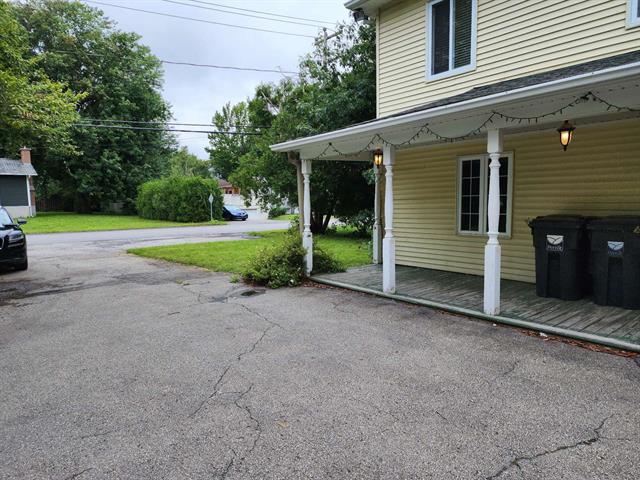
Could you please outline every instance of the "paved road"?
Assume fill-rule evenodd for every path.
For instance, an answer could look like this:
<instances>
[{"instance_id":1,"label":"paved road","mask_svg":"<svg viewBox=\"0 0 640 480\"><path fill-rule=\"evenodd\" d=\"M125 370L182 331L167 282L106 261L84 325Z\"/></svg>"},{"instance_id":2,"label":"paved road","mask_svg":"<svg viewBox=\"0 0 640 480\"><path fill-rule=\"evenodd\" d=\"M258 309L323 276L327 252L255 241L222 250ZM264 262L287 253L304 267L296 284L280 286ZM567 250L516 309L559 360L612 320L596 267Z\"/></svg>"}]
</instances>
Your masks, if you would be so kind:
<instances>
[{"instance_id":1,"label":"paved road","mask_svg":"<svg viewBox=\"0 0 640 480\"><path fill-rule=\"evenodd\" d=\"M266 220L248 220L244 222L229 222L225 225L211 226L163 228L89 232L46 234L28 235L29 246L44 246L58 244L95 244L104 247L140 246L211 241L226 237L235 238L244 233L259 231L285 229L289 226L289 222Z\"/></svg>"},{"instance_id":2,"label":"paved road","mask_svg":"<svg viewBox=\"0 0 640 480\"><path fill-rule=\"evenodd\" d=\"M360 294L315 287L266 291L229 283L228 276L126 255L115 243L39 244L33 242L29 272L0 274L0 479L471 479L636 479L640 470L640 366L635 361L529 337L516 330Z\"/></svg>"}]
</instances>

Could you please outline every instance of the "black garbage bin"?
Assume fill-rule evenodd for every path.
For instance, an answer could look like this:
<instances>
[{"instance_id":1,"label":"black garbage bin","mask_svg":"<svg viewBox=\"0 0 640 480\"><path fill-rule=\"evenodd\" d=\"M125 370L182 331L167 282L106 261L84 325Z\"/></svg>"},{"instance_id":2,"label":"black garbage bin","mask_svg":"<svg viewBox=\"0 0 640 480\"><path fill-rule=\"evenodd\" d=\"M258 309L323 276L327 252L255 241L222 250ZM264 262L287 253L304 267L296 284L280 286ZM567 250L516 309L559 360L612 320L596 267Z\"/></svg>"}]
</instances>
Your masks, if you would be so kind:
<instances>
[{"instance_id":1,"label":"black garbage bin","mask_svg":"<svg viewBox=\"0 0 640 480\"><path fill-rule=\"evenodd\" d=\"M588 227L591 243L591 263L593 292L594 302L600 305L606 305L617 306L629 309L640 309L640 216L616 216L590 220Z\"/></svg>"},{"instance_id":2,"label":"black garbage bin","mask_svg":"<svg viewBox=\"0 0 640 480\"><path fill-rule=\"evenodd\" d=\"M536 217L529 222L534 240L536 272L536 291L538 296L559 298L565 300L577 300L583 298L589 289L588 268L588 237L586 233L586 218L581 216L555 215Z\"/></svg>"}]
</instances>

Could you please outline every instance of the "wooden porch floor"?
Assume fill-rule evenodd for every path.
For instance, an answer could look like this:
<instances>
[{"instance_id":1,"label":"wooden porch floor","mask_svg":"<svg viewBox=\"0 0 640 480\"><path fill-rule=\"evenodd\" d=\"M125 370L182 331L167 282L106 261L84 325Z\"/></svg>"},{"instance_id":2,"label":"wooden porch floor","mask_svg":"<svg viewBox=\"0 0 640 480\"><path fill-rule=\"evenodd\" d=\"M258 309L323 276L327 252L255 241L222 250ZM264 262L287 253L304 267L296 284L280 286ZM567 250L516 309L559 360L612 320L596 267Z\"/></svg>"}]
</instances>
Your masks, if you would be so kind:
<instances>
[{"instance_id":1,"label":"wooden porch floor","mask_svg":"<svg viewBox=\"0 0 640 480\"><path fill-rule=\"evenodd\" d=\"M382 293L382 265L371 265L351 269L342 273L317 275L311 278L319 282L428 306L531 329L640 352L640 310L635 311L595 305L588 299L569 301L538 297L535 292L535 286L527 283L507 280L502 280L502 313L498 316L488 316L483 313L483 277L404 266L396 266L397 293L392 295Z\"/></svg>"}]
</instances>

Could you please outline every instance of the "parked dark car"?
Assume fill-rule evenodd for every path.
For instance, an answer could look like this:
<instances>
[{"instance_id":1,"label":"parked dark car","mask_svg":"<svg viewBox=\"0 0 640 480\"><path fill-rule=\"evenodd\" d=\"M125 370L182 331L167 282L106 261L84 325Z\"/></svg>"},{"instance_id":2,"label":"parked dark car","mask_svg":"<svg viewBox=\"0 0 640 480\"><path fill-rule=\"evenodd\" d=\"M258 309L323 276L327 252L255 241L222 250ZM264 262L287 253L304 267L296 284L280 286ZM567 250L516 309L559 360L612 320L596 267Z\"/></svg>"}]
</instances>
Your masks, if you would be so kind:
<instances>
[{"instance_id":1,"label":"parked dark car","mask_svg":"<svg viewBox=\"0 0 640 480\"><path fill-rule=\"evenodd\" d=\"M5 208L0 207L0 266L7 266L15 268L17 270L27 270L28 266L27 249L26 237L20 226L27 222L23 220L14 221L8 212Z\"/></svg>"},{"instance_id":2,"label":"parked dark car","mask_svg":"<svg viewBox=\"0 0 640 480\"><path fill-rule=\"evenodd\" d=\"M234 206L225 205L223 208L223 218L226 220L237 220L246 221L248 217L248 213L244 210L238 207Z\"/></svg>"}]
</instances>

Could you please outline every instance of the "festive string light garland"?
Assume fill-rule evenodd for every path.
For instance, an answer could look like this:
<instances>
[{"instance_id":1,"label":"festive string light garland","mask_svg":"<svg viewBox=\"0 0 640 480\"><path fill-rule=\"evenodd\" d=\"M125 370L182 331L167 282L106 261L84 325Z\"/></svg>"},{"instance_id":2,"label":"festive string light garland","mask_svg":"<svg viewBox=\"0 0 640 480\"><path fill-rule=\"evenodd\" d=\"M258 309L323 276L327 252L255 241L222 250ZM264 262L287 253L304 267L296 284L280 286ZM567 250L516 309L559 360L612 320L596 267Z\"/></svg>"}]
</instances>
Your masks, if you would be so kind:
<instances>
[{"instance_id":1,"label":"festive string light garland","mask_svg":"<svg viewBox=\"0 0 640 480\"><path fill-rule=\"evenodd\" d=\"M510 115L496 111L492 111L488 118L478 127L462 135L454 137L449 137L441 135L431 129L427 123L420 127L416 133L407 140L399 143L394 143L384 138L380 134L376 133L366 145L355 153L343 153L330 142L319 155L310 159L311 161L316 160L320 160L328 156L331 152L345 158L352 157L357 158L363 153L369 151L373 145L380 144L396 147L401 147L413 144L424 134L430 134L438 140L445 142L454 142L468 139L482 133L486 126L492 123L495 118L498 117L509 122L514 122L531 124L533 122L537 123L544 118L558 115L562 115L565 110L586 102L591 101L603 104L607 106L607 111L613 110L617 112L640 112L640 109L635 109L624 106L622 107L611 103L591 92L585 94L576 98L571 102L550 112L536 116L528 117L519 117Z\"/></svg>"}]
</instances>

